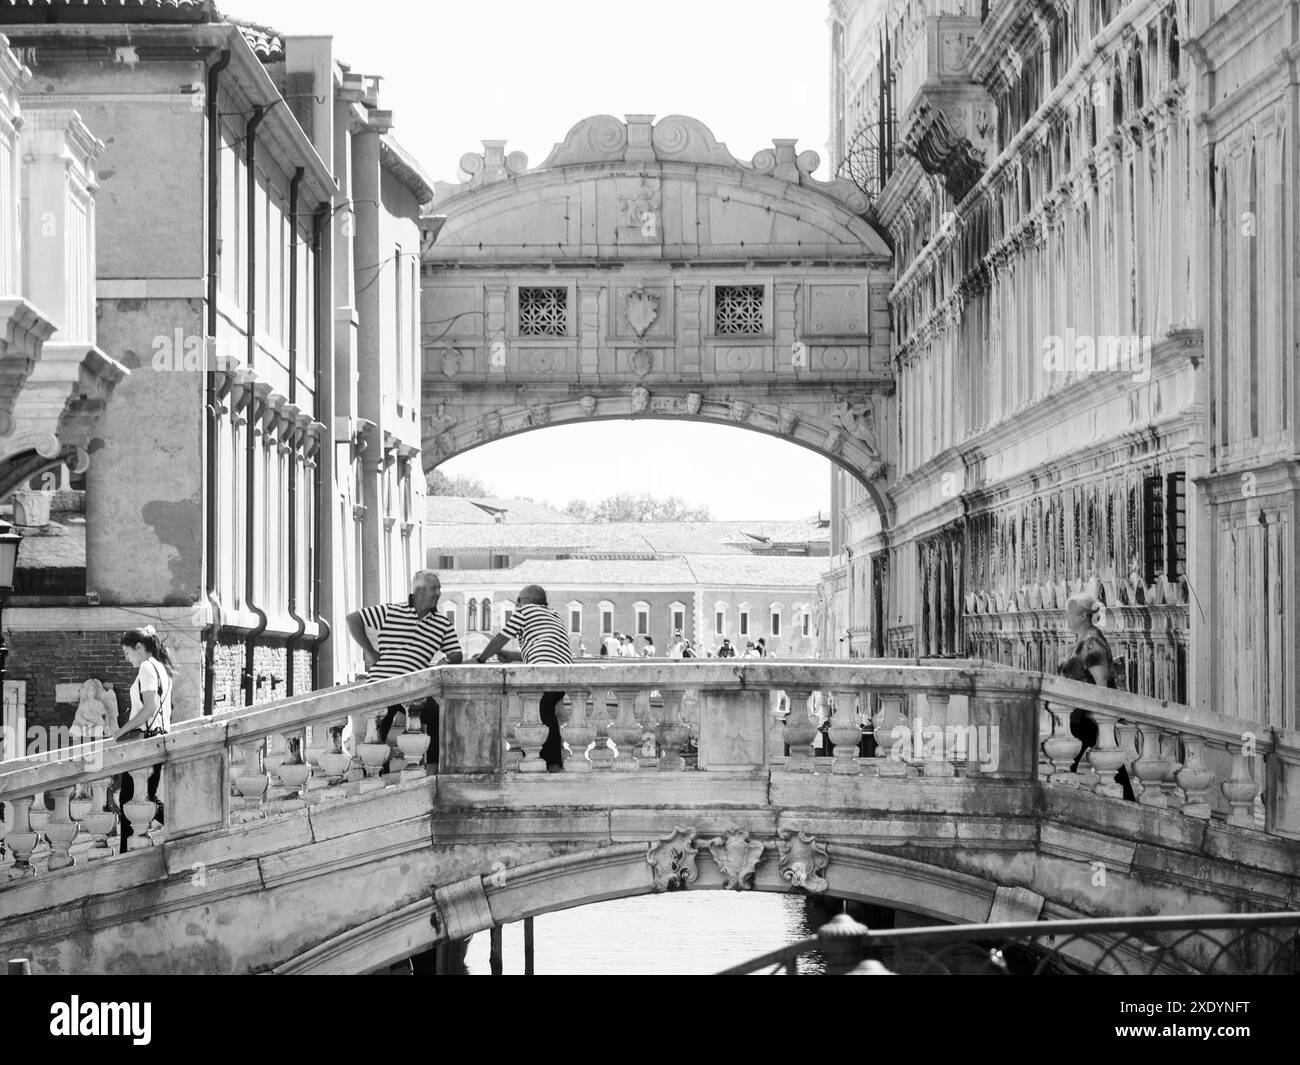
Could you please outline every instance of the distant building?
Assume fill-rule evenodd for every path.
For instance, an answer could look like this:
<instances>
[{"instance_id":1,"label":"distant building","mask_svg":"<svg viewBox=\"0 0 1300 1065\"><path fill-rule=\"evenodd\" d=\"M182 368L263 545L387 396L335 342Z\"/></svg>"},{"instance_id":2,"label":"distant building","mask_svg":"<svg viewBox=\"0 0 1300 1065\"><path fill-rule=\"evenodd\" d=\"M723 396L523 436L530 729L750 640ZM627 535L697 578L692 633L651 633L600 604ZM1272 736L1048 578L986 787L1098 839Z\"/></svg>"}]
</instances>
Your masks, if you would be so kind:
<instances>
[{"instance_id":1,"label":"distant building","mask_svg":"<svg viewBox=\"0 0 1300 1065\"><path fill-rule=\"evenodd\" d=\"M743 652L746 641L764 638L772 654L811 658L815 647L814 612L816 584L826 566L829 543L827 523L817 518L805 521L589 523L525 501L429 498L428 565L441 573L443 588L442 610L451 618L471 654L508 621L517 593L525 584L536 583L547 589L550 605L565 617L575 651L584 644L589 655L598 656L602 638L616 631L640 638L652 635L658 655L665 656L675 629L694 641L701 656L718 648L725 636ZM475 509L487 520L473 519Z\"/></svg>"}]
</instances>

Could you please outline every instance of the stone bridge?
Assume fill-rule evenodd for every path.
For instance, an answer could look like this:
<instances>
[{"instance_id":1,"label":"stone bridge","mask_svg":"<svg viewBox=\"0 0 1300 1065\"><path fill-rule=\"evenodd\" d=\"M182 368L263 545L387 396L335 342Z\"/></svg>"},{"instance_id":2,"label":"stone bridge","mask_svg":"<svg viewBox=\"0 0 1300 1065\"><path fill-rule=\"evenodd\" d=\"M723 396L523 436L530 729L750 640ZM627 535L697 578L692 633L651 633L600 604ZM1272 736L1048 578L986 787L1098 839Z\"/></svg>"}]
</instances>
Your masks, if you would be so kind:
<instances>
[{"instance_id":1,"label":"stone bridge","mask_svg":"<svg viewBox=\"0 0 1300 1065\"><path fill-rule=\"evenodd\" d=\"M371 685L346 686L179 726L168 736L4 762L0 783L7 835L0 873L0 949L32 959L34 972L367 972L502 923L601 900L673 890L721 889L829 893L957 922L1300 909L1300 735L1061 679L968 661L882 661L842 664L748 660L439 668ZM430 741L414 716L392 747L372 742L375 715L388 705L430 697L441 701L438 766L420 764ZM104 810L111 775L130 772L140 796L151 765L163 764L164 829L148 800L125 804L135 848L118 855L114 813ZM564 688L567 772L549 775L540 759L539 694ZM1069 717L1075 707L1089 711L1099 724L1099 744L1074 772ZM813 756L816 717L830 707L832 757ZM1126 764L1139 801L1124 801L1111 778Z\"/></svg>"},{"instance_id":2,"label":"stone bridge","mask_svg":"<svg viewBox=\"0 0 1300 1065\"><path fill-rule=\"evenodd\" d=\"M701 122L687 116L601 115L579 121L537 168L497 140L461 158L462 183L439 182L422 226L423 463L427 472L449 458L500 438L552 425L615 418L663 418L720 423L772 435L824 455L861 479L889 524L888 486L896 437L887 296L892 284L892 251L865 217L867 197L849 181L817 181L818 153L797 151L794 139L778 139L742 163Z\"/></svg>"}]
</instances>

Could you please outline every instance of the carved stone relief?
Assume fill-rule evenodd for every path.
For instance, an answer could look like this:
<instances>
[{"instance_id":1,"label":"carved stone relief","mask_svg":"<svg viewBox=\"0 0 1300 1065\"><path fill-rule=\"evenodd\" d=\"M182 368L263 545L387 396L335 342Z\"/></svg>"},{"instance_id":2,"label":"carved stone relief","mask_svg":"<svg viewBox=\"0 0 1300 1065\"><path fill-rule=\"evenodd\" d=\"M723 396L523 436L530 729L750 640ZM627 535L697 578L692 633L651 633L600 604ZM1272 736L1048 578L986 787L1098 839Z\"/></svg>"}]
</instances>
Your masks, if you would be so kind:
<instances>
[{"instance_id":1,"label":"carved stone relief","mask_svg":"<svg viewBox=\"0 0 1300 1065\"><path fill-rule=\"evenodd\" d=\"M764 842L750 840L748 830L730 829L723 835L709 840L707 845L714 860L724 877L724 888L740 891L752 889L755 872L765 850Z\"/></svg>"},{"instance_id":2,"label":"carved stone relief","mask_svg":"<svg viewBox=\"0 0 1300 1065\"><path fill-rule=\"evenodd\" d=\"M655 892L661 892L681 889L698 879L696 863L698 852L695 842L696 832L694 828L676 827L670 835L662 837L659 842L648 844L647 860L653 871Z\"/></svg>"}]
</instances>

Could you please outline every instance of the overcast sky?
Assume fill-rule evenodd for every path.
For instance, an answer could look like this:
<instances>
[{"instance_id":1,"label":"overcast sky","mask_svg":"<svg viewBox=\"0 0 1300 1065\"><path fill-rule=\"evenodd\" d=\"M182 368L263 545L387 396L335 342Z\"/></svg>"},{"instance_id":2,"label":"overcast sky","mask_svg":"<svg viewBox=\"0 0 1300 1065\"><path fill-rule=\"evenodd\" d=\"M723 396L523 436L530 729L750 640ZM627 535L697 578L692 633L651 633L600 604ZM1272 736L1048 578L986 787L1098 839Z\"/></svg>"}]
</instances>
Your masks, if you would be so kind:
<instances>
[{"instance_id":1,"label":"overcast sky","mask_svg":"<svg viewBox=\"0 0 1300 1065\"><path fill-rule=\"evenodd\" d=\"M488 139L507 139L507 151L522 150L536 167L579 119L596 114L686 114L703 121L737 158L746 161L779 137L795 137L824 160L815 176L827 178L829 32L822 0L657 0L652 5L615 0L512 0L457 4L385 0L342 3L335 0L225 0L222 12L270 26L282 34L332 34L338 57L359 73L381 76L380 103L394 112L394 134L435 180L458 181L458 159ZM746 430L655 420L550 428L490 445L442 465L445 473L474 475L502 494L524 493L538 499L600 498L618 491L676 494L711 507L714 518L799 517L829 508L829 463L810 452Z\"/></svg>"}]
</instances>

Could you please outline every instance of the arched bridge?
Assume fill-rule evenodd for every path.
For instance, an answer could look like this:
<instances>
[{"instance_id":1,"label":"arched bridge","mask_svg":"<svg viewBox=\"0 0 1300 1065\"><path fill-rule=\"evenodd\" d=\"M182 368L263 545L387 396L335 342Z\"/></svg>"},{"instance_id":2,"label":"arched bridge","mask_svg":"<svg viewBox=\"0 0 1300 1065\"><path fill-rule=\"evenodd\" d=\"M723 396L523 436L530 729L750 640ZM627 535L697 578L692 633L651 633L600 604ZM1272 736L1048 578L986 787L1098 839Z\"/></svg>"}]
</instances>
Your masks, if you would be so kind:
<instances>
[{"instance_id":1,"label":"arched bridge","mask_svg":"<svg viewBox=\"0 0 1300 1065\"><path fill-rule=\"evenodd\" d=\"M341 687L178 727L168 736L4 763L0 784L7 834L0 874L0 947L42 972L365 972L502 923L599 900L672 890L724 889L827 893L961 922L1300 909L1300 735L1048 676L964 661L819 663L748 660L439 668L379 683ZM396 738L406 763L383 744L359 742L379 710L431 696L441 701L438 766L419 764L430 737L411 728ZM164 765L165 828L152 824L154 804L133 800L122 812L137 830L128 853L115 854L115 817L104 809L111 775L130 772L141 796L150 766ZM566 690L567 772L548 774L540 760L539 695ZM1070 713L1088 710L1100 726L1098 745L1075 771ZM815 757L816 713L831 705L832 757ZM1138 801L1125 801L1112 778L1126 765Z\"/></svg>"}]
</instances>

